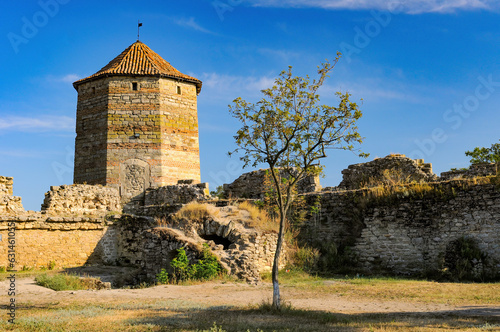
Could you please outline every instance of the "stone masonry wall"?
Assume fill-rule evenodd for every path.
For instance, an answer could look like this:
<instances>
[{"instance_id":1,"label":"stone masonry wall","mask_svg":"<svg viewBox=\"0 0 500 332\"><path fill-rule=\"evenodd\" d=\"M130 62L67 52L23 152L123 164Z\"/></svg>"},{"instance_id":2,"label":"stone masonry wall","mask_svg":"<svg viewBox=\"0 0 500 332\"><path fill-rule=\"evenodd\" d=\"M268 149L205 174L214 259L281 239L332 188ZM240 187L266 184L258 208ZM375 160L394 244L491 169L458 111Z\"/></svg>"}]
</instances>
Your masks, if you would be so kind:
<instances>
[{"instance_id":1,"label":"stone masonry wall","mask_svg":"<svg viewBox=\"0 0 500 332\"><path fill-rule=\"evenodd\" d=\"M453 170L441 173L440 180L443 181L454 179L468 178L490 176L494 176L498 174L498 164L492 163L482 163L480 164L472 164L468 169L462 170Z\"/></svg>"},{"instance_id":2,"label":"stone masonry wall","mask_svg":"<svg viewBox=\"0 0 500 332\"><path fill-rule=\"evenodd\" d=\"M369 162L351 165L346 169L342 171L343 179L339 186L340 189L349 190L375 186L383 184L388 184L418 182L429 182L437 180L437 176L432 173L432 165L429 163L424 163L423 160L414 160L398 154L394 154L383 158L379 158Z\"/></svg>"},{"instance_id":3,"label":"stone masonry wall","mask_svg":"<svg viewBox=\"0 0 500 332\"><path fill-rule=\"evenodd\" d=\"M42 205L42 212L49 214L62 216L68 214L72 215L101 214L105 214L113 211L117 212L121 211L120 197L116 189L108 187L96 185L64 185L60 186L51 186L50 191L45 194L44 202Z\"/></svg>"},{"instance_id":4,"label":"stone masonry wall","mask_svg":"<svg viewBox=\"0 0 500 332\"><path fill-rule=\"evenodd\" d=\"M195 184L180 184L165 186L147 190L145 198L145 206L156 205L161 205L186 204L192 201L201 201L206 199L209 195L208 183L199 183Z\"/></svg>"},{"instance_id":5,"label":"stone masonry wall","mask_svg":"<svg viewBox=\"0 0 500 332\"><path fill-rule=\"evenodd\" d=\"M323 193L319 195L321 209L319 214L312 216L302 234L312 245L319 246L323 243L333 242L340 246L350 246L357 259L359 268L367 272L387 272L393 274L413 275L439 268L440 260L450 242L464 236L474 238L483 252L487 253L497 274L500 270L500 191L497 184L477 184L465 181L446 182L429 184L425 191L418 194L407 191L401 191L385 196L369 196L370 190L347 191ZM318 197L312 194L307 196L312 203Z\"/></svg>"},{"instance_id":6,"label":"stone masonry wall","mask_svg":"<svg viewBox=\"0 0 500 332\"><path fill-rule=\"evenodd\" d=\"M31 267L47 267L52 261L59 267L80 266L88 262L101 262L107 248L99 248L101 243L106 236L108 225L103 219L92 217L63 217L49 216L39 213L32 213L16 216L0 216L0 234L3 239L0 243L0 266L8 267L8 249L9 227L11 238L15 238L15 250L16 266L18 270L24 266ZM96 250L101 253L96 256ZM13 227L15 231L11 232Z\"/></svg>"},{"instance_id":7,"label":"stone masonry wall","mask_svg":"<svg viewBox=\"0 0 500 332\"><path fill-rule=\"evenodd\" d=\"M246 173L245 173L230 184L224 184L224 192L228 197L235 198L240 198L263 199L266 190L264 187L264 181L266 174L266 170L262 169ZM297 189L298 193L304 193L317 191L321 189L321 186L319 180L319 176L309 176L297 183Z\"/></svg>"}]
</instances>

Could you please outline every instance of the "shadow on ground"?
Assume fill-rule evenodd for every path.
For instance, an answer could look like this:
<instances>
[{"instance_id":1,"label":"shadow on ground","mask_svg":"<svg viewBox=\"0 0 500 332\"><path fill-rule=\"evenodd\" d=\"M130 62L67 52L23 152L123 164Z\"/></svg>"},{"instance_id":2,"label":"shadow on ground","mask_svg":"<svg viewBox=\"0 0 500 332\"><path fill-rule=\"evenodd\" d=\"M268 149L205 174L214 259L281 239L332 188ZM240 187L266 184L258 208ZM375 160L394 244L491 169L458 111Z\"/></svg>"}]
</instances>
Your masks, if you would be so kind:
<instances>
[{"instance_id":1,"label":"shadow on ground","mask_svg":"<svg viewBox=\"0 0 500 332\"><path fill-rule=\"evenodd\" d=\"M369 327L380 327L389 326L404 330L424 328L447 328L451 329L490 328L500 328L500 308L468 307L462 310L436 312L380 313L345 314L306 310L288 309L278 313L257 309L250 309L209 307L205 309L182 309L173 310L166 308L162 311L156 311L154 315L129 320L125 323L132 326L137 325L159 326L163 329L209 329L216 325L226 331L319 331L354 331L365 330Z\"/></svg>"}]
</instances>

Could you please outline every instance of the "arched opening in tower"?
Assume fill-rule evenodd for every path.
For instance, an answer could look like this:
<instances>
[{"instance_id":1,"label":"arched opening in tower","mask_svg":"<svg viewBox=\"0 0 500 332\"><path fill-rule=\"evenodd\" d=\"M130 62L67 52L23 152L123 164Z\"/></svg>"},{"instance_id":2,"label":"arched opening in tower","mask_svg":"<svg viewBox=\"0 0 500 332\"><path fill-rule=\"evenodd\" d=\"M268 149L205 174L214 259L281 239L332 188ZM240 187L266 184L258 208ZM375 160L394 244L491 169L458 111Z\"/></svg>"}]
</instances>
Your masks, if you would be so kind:
<instances>
[{"instance_id":1,"label":"arched opening in tower","mask_svg":"<svg viewBox=\"0 0 500 332\"><path fill-rule=\"evenodd\" d=\"M224 237L213 234L211 235L200 235L201 238L208 241L212 240L215 244L219 245L223 245L223 249L226 250L227 250L232 243L230 240Z\"/></svg>"}]
</instances>

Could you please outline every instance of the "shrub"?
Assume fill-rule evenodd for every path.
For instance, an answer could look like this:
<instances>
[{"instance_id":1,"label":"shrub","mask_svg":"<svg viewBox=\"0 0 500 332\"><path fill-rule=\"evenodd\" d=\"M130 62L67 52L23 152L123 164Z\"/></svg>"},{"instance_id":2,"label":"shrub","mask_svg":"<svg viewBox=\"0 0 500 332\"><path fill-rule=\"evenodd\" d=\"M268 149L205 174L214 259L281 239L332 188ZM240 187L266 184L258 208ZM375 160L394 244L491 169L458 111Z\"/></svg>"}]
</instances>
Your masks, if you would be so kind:
<instances>
[{"instance_id":1,"label":"shrub","mask_svg":"<svg viewBox=\"0 0 500 332\"><path fill-rule=\"evenodd\" d=\"M191 274L194 279L205 280L210 280L215 278L223 271L218 261L216 256L212 252L207 244L203 244L202 258L195 264L191 266L192 270Z\"/></svg>"},{"instance_id":2,"label":"shrub","mask_svg":"<svg viewBox=\"0 0 500 332\"><path fill-rule=\"evenodd\" d=\"M180 248L178 251L177 256L172 260L170 264L173 270L173 274L172 277L175 282L180 282L178 281L186 280L191 278L189 267L189 260L187 256L184 248Z\"/></svg>"},{"instance_id":3,"label":"shrub","mask_svg":"<svg viewBox=\"0 0 500 332\"><path fill-rule=\"evenodd\" d=\"M473 238L462 236L448 244L444 257L444 267L443 272L445 277L455 281L480 281L484 280L487 255L480 250L476 242Z\"/></svg>"},{"instance_id":4,"label":"shrub","mask_svg":"<svg viewBox=\"0 0 500 332\"><path fill-rule=\"evenodd\" d=\"M319 250L315 248L305 247L299 248L298 247L293 256L293 262L295 266L305 271L313 271L317 269L317 265L320 258L320 254Z\"/></svg>"},{"instance_id":5,"label":"shrub","mask_svg":"<svg viewBox=\"0 0 500 332\"><path fill-rule=\"evenodd\" d=\"M200 259L194 264L190 263L184 248L179 249L176 257L172 260L170 264L173 270L173 273L170 280L177 283L186 280L210 280L215 278L221 274L223 270L215 255L214 256L207 244L203 244L203 248ZM157 275L157 281L162 282L159 278L167 278L167 274L165 269Z\"/></svg>"},{"instance_id":6,"label":"shrub","mask_svg":"<svg viewBox=\"0 0 500 332\"><path fill-rule=\"evenodd\" d=\"M169 280L169 276L166 270L167 269L161 269L160 273L156 274L156 278L160 284L167 284Z\"/></svg>"}]
</instances>

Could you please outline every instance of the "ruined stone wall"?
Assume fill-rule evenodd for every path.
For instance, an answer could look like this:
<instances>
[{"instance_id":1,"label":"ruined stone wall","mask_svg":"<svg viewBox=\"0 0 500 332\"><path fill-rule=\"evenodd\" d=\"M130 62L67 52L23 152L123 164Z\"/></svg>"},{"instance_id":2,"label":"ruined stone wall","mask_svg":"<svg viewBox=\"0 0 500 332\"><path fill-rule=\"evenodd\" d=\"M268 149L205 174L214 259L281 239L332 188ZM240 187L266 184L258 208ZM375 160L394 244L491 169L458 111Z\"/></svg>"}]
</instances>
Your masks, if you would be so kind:
<instances>
[{"instance_id":1,"label":"ruined stone wall","mask_svg":"<svg viewBox=\"0 0 500 332\"><path fill-rule=\"evenodd\" d=\"M136 232L127 233L134 237L134 241L126 240L126 250L123 251L123 255L128 255L126 260L134 261L141 266L144 274L143 279L151 281L164 267L169 272L171 260L176 257L178 248L184 247L189 258L194 261L200 257L203 243L208 243L211 249L228 273L248 282L255 283L260 280L260 272L271 270L276 249L277 234L272 232L261 232L254 229L246 229L236 222L223 222L217 219L207 218L202 225L194 221L192 225L186 224L187 230L182 227L167 227L145 228L138 236ZM230 244L226 246L216 243L212 240L204 240L204 238L216 238L224 238ZM280 262L280 269L286 265L286 245L283 246ZM139 236L141 241L136 241Z\"/></svg>"},{"instance_id":2,"label":"ruined stone wall","mask_svg":"<svg viewBox=\"0 0 500 332\"><path fill-rule=\"evenodd\" d=\"M201 201L206 199L209 195L208 183L185 184L181 182L181 184L165 186L147 190L145 198L145 206L156 205L186 204L192 201Z\"/></svg>"},{"instance_id":3,"label":"ruined stone wall","mask_svg":"<svg viewBox=\"0 0 500 332\"><path fill-rule=\"evenodd\" d=\"M19 213L24 211L21 198L17 196L13 196L13 177L8 177L0 176L0 215L4 214L14 214Z\"/></svg>"},{"instance_id":4,"label":"ruined stone wall","mask_svg":"<svg viewBox=\"0 0 500 332\"><path fill-rule=\"evenodd\" d=\"M106 214L113 211L120 212L121 208L120 197L117 190L112 188L98 185L63 185L61 186L51 186L50 191L45 194L45 198L41 208L44 213L61 216L68 215Z\"/></svg>"},{"instance_id":5,"label":"ruined stone wall","mask_svg":"<svg viewBox=\"0 0 500 332\"><path fill-rule=\"evenodd\" d=\"M454 170L449 171L441 173L440 180L443 181L455 179L469 178L489 176L494 176L498 174L498 164L492 163L482 163L480 164L472 164L468 169Z\"/></svg>"},{"instance_id":6,"label":"ruined stone wall","mask_svg":"<svg viewBox=\"0 0 500 332\"><path fill-rule=\"evenodd\" d=\"M346 169L342 171L343 179L338 188L345 190L360 189L360 188L377 186L382 184L386 184L390 185L398 183L423 182L437 181L437 176L432 173L432 165L429 163L424 163L423 160L414 160L398 154L394 154L383 158L379 158L369 162L351 165Z\"/></svg>"},{"instance_id":7,"label":"ruined stone wall","mask_svg":"<svg viewBox=\"0 0 500 332\"><path fill-rule=\"evenodd\" d=\"M500 191L497 184L477 184L465 181L453 181L449 182L427 184L422 188L414 184L414 190L400 190L390 194L370 196L370 190L359 190L323 193L319 195L308 195L309 202L313 202L319 198L320 212L312 216L301 234L313 245L319 247L323 244L332 242L340 246L350 246L355 256L358 267L367 272L386 272L394 274L418 274L430 270L437 269L449 243L463 236L475 239L478 243L481 250L487 254L493 263L493 269L500 272Z\"/></svg>"},{"instance_id":8,"label":"ruined stone wall","mask_svg":"<svg viewBox=\"0 0 500 332\"><path fill-rule=\"evenodd\" d=\"M238 198L263 199L266 189L264 185L264 181L266 174L266 170L262 169L246 173L245 173L230 184L225 184L223 185L225 195L232 198ZM309 176L297 183L297 193L304 193L317 191L321 189L319 178L319 176Z\"/></svg>"}]
</instances>

